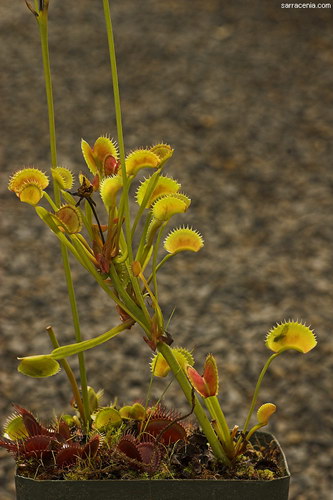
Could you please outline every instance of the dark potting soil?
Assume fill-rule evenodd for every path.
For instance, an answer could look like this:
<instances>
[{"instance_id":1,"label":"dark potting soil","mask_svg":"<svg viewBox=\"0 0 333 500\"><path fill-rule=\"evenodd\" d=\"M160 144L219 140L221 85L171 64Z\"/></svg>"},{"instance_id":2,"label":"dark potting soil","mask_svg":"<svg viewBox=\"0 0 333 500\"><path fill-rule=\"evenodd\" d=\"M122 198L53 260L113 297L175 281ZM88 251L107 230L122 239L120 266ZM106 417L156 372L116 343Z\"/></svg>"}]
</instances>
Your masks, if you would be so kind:
<instances>
[{"instance_id":1,"label":"dark potting soil","mask_svg":"<svg viewBox=\"0 0 333 500\"><path fill-rule=\"evenodd\" d=\"M76 464L62 468L55 466L54 461L51 456L48 460L33 458L26 460L19 459L17 463L17 475L40 480L100 480L171 479L232 479L255 480L270 480L286 475L282 453L276 442L272 439L267 439L264 445L255 436L248 448L234 463L230 469L215 459L202 432L195 430L189 437L187 442L181 441L168 445L158 444L158 460L150 467L143 467L142 464L120 452L114 447L102 446L96 457L85 460L78 460Z\"/></svg>"}]
</instances>

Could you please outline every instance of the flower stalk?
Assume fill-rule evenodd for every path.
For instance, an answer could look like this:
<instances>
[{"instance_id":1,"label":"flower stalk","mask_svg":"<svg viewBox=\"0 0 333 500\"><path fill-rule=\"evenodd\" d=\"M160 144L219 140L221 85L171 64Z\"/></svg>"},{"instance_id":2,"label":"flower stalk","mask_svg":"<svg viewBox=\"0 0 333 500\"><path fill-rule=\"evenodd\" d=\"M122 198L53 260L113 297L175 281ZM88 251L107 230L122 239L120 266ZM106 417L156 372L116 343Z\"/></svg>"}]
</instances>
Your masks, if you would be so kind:
<instances>
[{"instance_id":1,"label":"flower stalk","mask_svg":"<svg viewBox=\"0 0 333 500\"><path fill-rule=\"evenodd\" d=\"M60 363L64 370L67 376L69 381L72 388L74 399L76 403L78 410L83 422L85 418L85 413L78 385L74 374L66 358L60 359ZM60 346L53 329L50 325L46 329L54 349L60 348Z\"/></svg>"},{"instance_id":2,"label":"flower stalk","mask_svg":"<svg viewBox=\"0 0 333 500\"><path fill-rule=\"evenodd\" d=\"M54 105L48 41L48 2L42 2L40 6L36 0L35 1L35 6L37 14L36 19L38 24L41 44L45 86L46 91L49 126L51 162L53 168L57 167L57 150ZM67 248L62 242L61 245L61 252L71 309L74 329L77 342L81 342L81 333L78 310L76 302L75 293L71 273ZM83 400L84 412L84 427L88 432L90 419L90 413L88 396L87 379L84 356L83 352L78 354L81 387ZM56 206L60 206L60 189L56 180L53 184L54 188L54 197Z\"/></svg>"},{"instance_id":3,"label":"flower stalk","mask_svg":"<svg viewBox=\"0 0 333 500\"><path fill-rule=\"evenodd\" d=\"M260 388L264 377L270 365L274 359L275 359L284 352L290 348L288 347L282 349L278 352L270 356L266 362L259 375L255 388L251 403L250 408L243 426L243 431L245 434L247 430L250 422L251 417L254 411L257 401Z\"/></svg>"},{"instance_id":4,"label":"flower stalk","mask_svg":"<svg viewBox=\"0 0 333 500\"><path fill-rule=\"evenodd\" d=\"M129 251L130 264L133 259L131 251L132 247L129 209L128 194L127 187L128 181L125 164L125 151L123 134L122 119L121 106L116 58L113 30L110 9L109 0L103 0L103 8L108 42L111 70L113 89L114 100L118 142L119 146L120 160L123 182L124 190L124 211L126 234L126 240Z\"/></svg>"}]
</instances>

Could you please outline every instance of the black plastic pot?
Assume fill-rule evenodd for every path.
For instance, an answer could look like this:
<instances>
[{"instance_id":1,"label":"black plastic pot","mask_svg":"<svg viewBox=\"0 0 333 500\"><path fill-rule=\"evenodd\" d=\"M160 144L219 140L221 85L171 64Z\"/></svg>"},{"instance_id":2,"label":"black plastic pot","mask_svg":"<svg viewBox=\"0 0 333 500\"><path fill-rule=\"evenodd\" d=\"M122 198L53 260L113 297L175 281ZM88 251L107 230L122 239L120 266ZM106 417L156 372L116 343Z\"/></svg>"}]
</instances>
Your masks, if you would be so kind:
<instances>
[{"instance_id":1,"label":"black plastic pot","mask_svg":"<svg viewBox=\"0 0 333 500\"><path fill-rule=\"evenodd\" d=\"M283 477L267 481L233 480L139 480L128 481L116 480L60 481L49 480L42 481L16 476L16 484L17 500L153 500L276 500L288 500L290 475L284 455L277 440L269 433L255 433L255 439L264 445L273 440L281 451L281 461L280 466L284 472Z\"/></svg>"}]
</instances>

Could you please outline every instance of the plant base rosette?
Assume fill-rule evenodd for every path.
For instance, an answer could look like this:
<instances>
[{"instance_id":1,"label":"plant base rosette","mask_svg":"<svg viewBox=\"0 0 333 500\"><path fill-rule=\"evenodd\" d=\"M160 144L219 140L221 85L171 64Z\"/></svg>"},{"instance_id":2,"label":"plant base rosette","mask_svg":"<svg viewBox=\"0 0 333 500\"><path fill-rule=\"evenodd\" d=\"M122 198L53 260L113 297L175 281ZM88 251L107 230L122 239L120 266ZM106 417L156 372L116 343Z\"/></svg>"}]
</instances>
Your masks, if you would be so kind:
<instances>
[{"instance_id":1,"label":"plant base rosette","mask_svg":"<svg viewBox=\"0 0 333 500\"><path fill-rule=\"evenodd\" d=\"M100 500L150 500L154 499L165 500L179 500L191 498L191 500L210 500L222 498L226 500L288 500L288 496L290 476L286 460L278 442L270 433L257 432L251 440L254 445L268 449L273 450L276 458L275 466L277 471L275 479L242 479L238 478L218 479L179 479L91 480L80 481L68 480L36 480L18 475L16 477L17 500L44 500L49 497L53 500L89 500L94 497ZM272 463L267 462L253 466L247 464L248 468L261 466L263 470L272 470Z\"/></svg>"}]
</instances>

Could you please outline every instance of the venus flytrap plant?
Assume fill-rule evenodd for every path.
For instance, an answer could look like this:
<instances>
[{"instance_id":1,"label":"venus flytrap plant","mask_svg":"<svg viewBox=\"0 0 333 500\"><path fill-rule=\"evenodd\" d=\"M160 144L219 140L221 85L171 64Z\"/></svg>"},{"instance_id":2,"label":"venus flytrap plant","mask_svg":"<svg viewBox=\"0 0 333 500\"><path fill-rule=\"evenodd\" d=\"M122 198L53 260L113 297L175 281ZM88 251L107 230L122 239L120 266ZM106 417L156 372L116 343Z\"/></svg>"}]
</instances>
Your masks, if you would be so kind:
<instances>
[{"instance_id":1,"label":"venus flytrap plant","mask_svg":"<svg viewBox=\"0 0 333 500\"><path fill-rule=\"evenodd\" d=\"M276 410L276 406L271 403L266 403L260 407L257 413L258 423L247 433L251 417L256 405L261 384L266 373L272 361L287 350L295 350L302 353L307 353L316 346L317 342L314 334L312 330L306 326L297 322L289 321L282 323L271 329L266 338L266 346L275 352L266 362L259 376L255 389L250 408L245 422L238 439L234 439L237 433L230 432L229 427L217 398L218 388L218 374L215 360L212 355L208 355L205 362L204 371L202 377L190 364L186 368L187 375L193 387L202 397L213 420L215 429L226 453L230 460L235 459L239 454L243 453L250 438L256 430L268 424L270 418ZM238 431L237 425L235 430Z\"/></svg>"},{"instance_id":2,"label":"venus flytrap plant","mask_svg":"<svg viewBox=\"0 0 333 500\"><path fill-rule=\"evenodd\" d=\"M250 409L243 427L243 432L247 431L250 420L253 413L262 381L272 361L283 353L288 350L295 350L304 354L313 349L317 343L316 338L312 330L304 324L292 321L288 321L277 325L268 332L265 343L267 348L273 351L275 354L271 355L265 364L259 376L255 389Z\"/></svg>"},{"instance_id":3,"label":"venus flytrap plant","mask_svg":"<svg viewBox=\"0 0 333 500\"><path fill-rule=\"evenodd\" d=\"M149 407L151 383L145 405L138 402L120 407L115 403L105 406L100 405L101 394L88 386L83 353L137 326L143 331L145 341L154 353L150 366L153 377L165 378L171 373L180 386L217 462L227 468L234 467L251 445L249 440L259 428L267 425L277 406L266 402L257 410L257 423L249 429L252 415L255 410L263 377L274 359L287 350L296 350L305 354L317 344L313 333L307 326L291 321L282 323L271 330L266 337L266 346L274 352L261 370L244 426L230 428L218 399L219 379L216 360L211 353L206 357L202 376L194 367L194 355L183 347L171 347L173 339L168 332L158 289L158 273L168 260L185 251L199 252L205 243L198 230L185 225L166 231L175 216L183 217L190 207L191 199L180 190L182 185L164 172L173 154L172 146L162 143L125 153L114 41L108 0L102 0L108 40L114 97L118 142L106 136L99 136L91 147L85 139L81 140L82 155L90 173L80 173L77 184L70 169L57 165L57 154L51 76L48 49L48 1L35 1L35 6L28 5L35 16L40 30L50 130L51 168L53 196L48 193L49 178L44 172L34 167L24 168L11 177L8 188L23 202L32 205L40 218L59 240L72 313L76 341L67 345L60 345L52 327L47 328L53 348L52 352L19 358L18 370L25 375L40 378L54 376L63 367L71 386L76 414L61 417L49 428L44 428L32 414L19 407L10 421L6 424L0 444L18 458L38 458L57 470L71 465L75 466L78 460L94 459L100 452L104 458L119 453L132 466L151 475L157 471L163 457L162 446L187 440L192 430L181 422L186 417L165 411L159 403ZM103 333L83 341L69 262L70 253L113 301L120 323ZM80 385L76 379L67 359L76 354L79 360ZM136 212L132 218L129 209L131 196L136 203ZM140 176L146 168L152 174L140 181ZM166 254L161 257L162 246Z\"/></svg>"}]
</instances>

